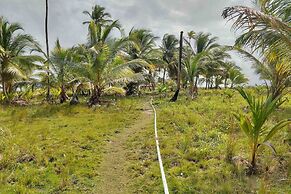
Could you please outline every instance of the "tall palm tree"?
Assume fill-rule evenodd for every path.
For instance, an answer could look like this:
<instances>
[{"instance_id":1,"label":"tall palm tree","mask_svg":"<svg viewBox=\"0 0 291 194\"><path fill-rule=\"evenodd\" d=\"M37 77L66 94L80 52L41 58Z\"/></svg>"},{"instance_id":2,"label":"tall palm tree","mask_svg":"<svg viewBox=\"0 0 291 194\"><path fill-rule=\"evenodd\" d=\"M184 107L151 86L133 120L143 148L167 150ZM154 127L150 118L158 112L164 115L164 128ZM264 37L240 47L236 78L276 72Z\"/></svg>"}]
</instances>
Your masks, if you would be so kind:
<instances>
[{"instance_id":1,"label":"tall palm tree","mask_svg":"<svg viewBox=\"0 0 291 194\"><path fill-rule=\"evenodd\" d=\"M0 17L0 77L2 88L3 93L6 97L7 100L9 100L9 94L12 93L13 85L16 81L26 79L27 77L26 75L31 73L37 65L36 62L38 61L42 61L42 58L34 55L24 55L28 51L32 50L35 46L37 44L31 36L27 34L17 33L24 30L19 24L15 23L10 24L9 22L2 17Z\"/></svg>"},{"instance_id":2,"label":"tall palm tree","mask_svg":"<svg viewBox=\"0 0 291 194\"><path fill-rule=\"evenodd\" d=\"M193 38L189 40L193 39L193 43L185 39L186 45L186 59L189 61L186 61L186 68L188 72L188 81L192 84L194 81L194 85L191 85L190 93L193 99L194 95L197 95L198 90L199 72L198 73L199 68L202 68L201 64L204 63L204 64L211 63L217 63L215 59L211 60L211 56L217 59L221 55L223 59L226 52L222 52L222 47L217 43L216 43L218 38L216 37L211 37L211 34L207 33L203 33L202 32L195 34ZM192 69L195 69L195 74L193 73ZM191 76L195 76L196 77L191 77Z\"/></svg>"},{"instance_id":3,"label":"tall palm tree","mask_svg":"<svg viewBox=\"0 0 291 194\"><path fill-rule=\"evenodd\" d=\"M155 48L158 37L154 36L152 32L148 30L144 29L136 29L132 28L130 32L129 32L127 45L123 50L126 55L127 60L135 60L137 59L142 60L147 63L147 66L139 66L134 69L133 70L137 73L143 73L145 77L147 82L151 84L153 89L155 88L154 71L157 65L156 65L159 58L158 53L159 53L157 49ZM131 94L133 89L137 87L138 87L139 83L130 83L128 87L127 86L128 90L126 93Z\"/></svg>"},{"instance_id":4,"label":"tall palm tree","mask_svg":"<svg viewBox=\"0 0 291 194\"><path fill-rule=\"evenodd\" d=\"M133 59L143 59L147 61L150 61L153 53L155 51L156 41L159 38L155 36L154 36L151 31L144 29L134 29L133 27L129 33L128 37L129 41L128 47L126 47L126 52L132 60Z\"/></svg>"},{"instance_id":5,"label":"tall palm tree","mask_svg":"<svg viewBox=\"0 0 291 194\"><path fill-rule=\"evenodd\" d=\"M223 71L224 87L225 88L229 87L228 86L228 83L227 82L229 78L229 73L232 68L236 67L235 63L234 62L226 61L223 63L222 62Z\"/></svg>"},{"instance_id":6,"label":"tall palm tree","mask_svg":"<svg viewBox=\"0 0 291 194\"><path fill-rule=\"evenodd\" d=\"M197 88L195 88L198 80L199 74L200 70L201 72L201 67L205 62L207 59L208 52L207 54L206 50L195 55L189 55L185 61L184 59L184 64L186 75L186 80L190 83L189 94L192 100L195 96L197 91Z\"/></svg>"},{"instance_id":7,"label":"tall palm tree","mask_svg":"<svg viewBox=\"0 0 291 194\"><path fill-rule=\"evenodd\" d=\"M178 49L177 48L179 42L177 38L173 35L165 34L163 37L162 42L162 46L161 44L160 48L162 52L162 58L166 65L164 68L163 77L163 84L165 84L165 78L167 69L172 67L172 69L177 69L177 61L175 56Z\"/></svg>"},{"instance_id":8,"label":"tall palm tree","mask_svg":"<svg viewBox=\"0 0 291 194\"><path fill-rule=\"evenodd\" d=\"M82 12L84 13L84 14L89 16L90 18L91 19L82 23L84 24L90 24L93 20L95 24L104 25L106 25L113 22L109 13L105 12L105 8L99 5L96 5L92 7L92 11L91 12L87 11Z\"/></svg>"}]
</instances>

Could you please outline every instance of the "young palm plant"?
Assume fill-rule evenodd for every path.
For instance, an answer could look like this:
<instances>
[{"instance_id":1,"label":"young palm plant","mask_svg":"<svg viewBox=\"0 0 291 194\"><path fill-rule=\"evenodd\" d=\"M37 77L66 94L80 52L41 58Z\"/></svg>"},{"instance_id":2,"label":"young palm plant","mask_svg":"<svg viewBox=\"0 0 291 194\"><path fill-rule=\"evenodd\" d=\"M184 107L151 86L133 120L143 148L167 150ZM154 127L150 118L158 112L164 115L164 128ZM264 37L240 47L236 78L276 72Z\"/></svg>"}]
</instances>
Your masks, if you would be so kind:
<instances>
[{"instance_id":1,"label":"young palm plant","mask_svg":"<svg viewBox=\"0 0 291 194\"><path fill-rule=\"evenodd\" d=\"M82 82L86 82L91 85L92 93L88 103L90 106L98 104L101 102L101 96L106 88L115 87L113 86L118 85L116 87L122 88L123 84L136 79L142 79L139 75L134 73L130 67L139 63L139 61L132 61L126 62L121 58L117 56L117 52L120 48L120 47L124 42L123 38L111 44L105 44L101 45L97 44L89 49L82 47L78 49L83 50L84 58L83 63L75 66L75 74L78 75L78 79Z\"/></svg>"},{"instance_id":2,"label":"young palm plant","mask_svg":"<svg viewBox=\"0 0 291 194\"><path fill-rule=\"evenodd\" d=\"M74 51L74 49L66 49L61 47L59 40L57 40L56 43L54 50L52 52L51 56L52 68L54 79L56 82L61 91L59 97L60 103L65 103L67 99L68 101L68 97L66 93L66 87L73 79L74 81L74 76L72 73L71 68L74 64L72 63L78 63L81 61L78 56Z\"/></svg>"},{"instance_id":3,"label":"young palm plant","mask_svg":"<svg viewBox=\"0 0 291 194\"><path fill-rule=\"evenodd\" d=\"M273 127L269 128L265 125L266 122L269 117L284 101L279 101L280 96L273 100L271 95L266 98L267 99L259 98L259 99L246 92L241 88L237 89L243 98L245 99L249 106L251 112L251 116L239 114L234 114L239 123L240 128L244 132L248 139L251 151L251 163L250 174L256 173L257 169L257 151L261 145L266 145L274 150L273 146L267 142L278 132L278 131L286 126L291 123L291 119L286 119L276 123Z\"/></svg>"}]
</instances>

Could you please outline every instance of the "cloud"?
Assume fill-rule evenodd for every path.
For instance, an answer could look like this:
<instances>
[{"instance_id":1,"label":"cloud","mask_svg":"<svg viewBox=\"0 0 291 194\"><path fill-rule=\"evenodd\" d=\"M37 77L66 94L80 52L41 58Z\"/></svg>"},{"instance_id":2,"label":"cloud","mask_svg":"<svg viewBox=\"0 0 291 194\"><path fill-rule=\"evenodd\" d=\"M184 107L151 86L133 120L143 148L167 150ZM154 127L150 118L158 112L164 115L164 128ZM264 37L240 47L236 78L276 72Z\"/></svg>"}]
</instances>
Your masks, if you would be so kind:
<instances>
[{"instance_id":1,"label":"cloud","mask_svg":"<svg viewBox=\"0 0 291 194\"><path fill-rule=\"evenodd\" d=\"M111 14L114 19L119 19L127 33L133 26L137 28L146 28L152 30L155 35L161 37L166 33L174 34L178 36L181 30L186 32L191 30L209 32L218 37L221 44L233 45L235 38L235 32L231 31L231 25L221 18L221 13L226 6L241 5L252 6L251 0L137 0L60 0L49 0L50 6L49 30L50 34L50 47L53 47L55 40L59 38L63 46L69 47L86 41L87 27L81 23L87 18L82 12L85 10L90 10L94 4L99 4L105 7L107 11ZM27 33L31 34L44 46L44 24L45 4L45 0L0 0L0 13L4 16L11 22L17 22L21 23ZM260 83L257 77L250 68L250 64L247 64L234 54L233 58L251 80L251 84Z\"/></svg>"}]
</instances>

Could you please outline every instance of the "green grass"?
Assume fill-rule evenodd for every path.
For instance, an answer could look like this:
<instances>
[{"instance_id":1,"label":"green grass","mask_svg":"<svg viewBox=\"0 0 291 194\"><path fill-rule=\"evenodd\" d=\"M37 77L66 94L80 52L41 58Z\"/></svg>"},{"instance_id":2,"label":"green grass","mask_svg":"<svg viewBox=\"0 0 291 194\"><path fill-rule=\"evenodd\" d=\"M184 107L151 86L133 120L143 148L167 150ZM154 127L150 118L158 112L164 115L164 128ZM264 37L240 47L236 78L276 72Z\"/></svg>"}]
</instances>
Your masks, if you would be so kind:
<instances>
[{"instance_id":1,"label":"green grass","mask_svg":"<svg viewBox=\"0 0 291 194\"><path fill-rule=\"evenodd\" d=\"M118 102L116 106L102 107L90 109L86 106L50 105L23 107L0 107L0 152L1 156L0 165L0 193L93 193L95 185L99 178L98 173L98 168L102 159L103 147L108 141L111 136L123 130L131 123L131 119L137 118L140 110L136 109L141 104L141 100L129 99L123 99Z\"/></svg>"},{"instance_id":2,"label":"green grass","mask_svg":"<svg viewBox=\"0 0 291 194\"><path fill-rule=\"evenodd\" d=\"M96 185L100 179L99 168L103 155L103 149L111 137L121 132L134 122L138 122L142 105L148 100L145 98L125 98L119 100L115 106L103 106L90 109L84 105L73 106L65 105L49 105L22 107L11 107L1 106L0 114L0 193L94 193ZM261 169L261 174L251 177L246 175L246 167L243 163L249 159L249 149L246 138L240 130L232 113L240 111L248 111L246 104L236 91L228 90L217 90L209 91L201 90L198 99L189 102L183 94L176 103L168 103L170 97L164 98L155 97L155 104L158 114L158 126L161 151L169 187L171 193L286 193L290 193L290 149L291 131L286 128L278 133L271 141L277 150L277 156L273 155L270 150L264 148L259 151L258 162ZM153 124L147 124L140 132L134 133L129 139L125 148L127 153L127 167L131 182L129 186L133 193L164 193L156 153ZM271 125L277 121L291 116L291 104L288 100L272 117L267 124ZM233 163L233 157L238 158L241 162Z\"/></svg>"},{"instance_id":3,"label":"green grass","mask_svg":"<svg viewBox=\"0 0 291 194\"><path fill-rule=\"evenodd\" d=\"M246 176L246 167L243 163L249 159L249 149L247 140L240 130L232 113L240 111L247 110L246 104L237 92L229 90L211 91L201 91L200 97L193 101L189 101L183 96L179 99L177 103L169 103L167 98L163 99L157 98L155 102L158 112L158 126L161 151L169 187L171 193L255 193L259 192L264 193L287 193L291 192L290 181L290 153L290 132L286 128L278 133L271 141L277 150L277 156L272 155L271 151L267 149L263 149L259 151L259 163L262 172L256 176ZM136 193L162 193L163 189L156 157L155 146L153 139L153 129L149 128L142 136L136 137L138 143L134 146L142 150L132 155L143 160L137 163L133 159L130 170L135 172L135 181L133 185ZM273 116L268 123L270 126L274 122L291 116L291 103L287 101ZM232 160L233 157L241 159L242 162L235 164Z\"/></svg>"}]
</instances>

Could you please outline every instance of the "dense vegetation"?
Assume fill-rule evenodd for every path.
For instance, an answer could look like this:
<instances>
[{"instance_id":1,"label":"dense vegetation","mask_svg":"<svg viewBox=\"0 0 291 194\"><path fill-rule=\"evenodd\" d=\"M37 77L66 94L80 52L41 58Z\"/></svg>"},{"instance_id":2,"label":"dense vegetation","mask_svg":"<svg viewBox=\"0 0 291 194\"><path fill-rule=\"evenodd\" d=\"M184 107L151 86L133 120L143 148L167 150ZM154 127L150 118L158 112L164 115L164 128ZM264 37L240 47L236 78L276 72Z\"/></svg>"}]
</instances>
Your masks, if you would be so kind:
<instances>
[{"instance_id":1,"label":"dense vegetation","mask_svg":"<svg viewBox=\"0 0 291 194\"><path fill-rule=\"evenodd\" d=\"M88 19L82 23L88 30L87 41L69 48L63 48L60 40L55 40L55 47L49 50L49 30L46 22L46 50L30 35L26 34L20 24L8 22L4 17L0 17L0 153L0 191L7 193L63 193L97 192L96 188L100 183L99 171L105 155L104 150L110 139L144 118L140 114L147 113L149 96L154 97L154 104L157 105L162 157L163 156L171 193L286 193L290 192L289 152L290 140L290 115L291 55L291 29L290 12L291 6L289 0L256 0L256 9L243 6L227 7L221 16L233 24L233 28L240 34L234 45L220 45L217 37L205 32L191 31L184 36L182 31L180 39L171 34L166 34L162 37L155 36L149 29L133 28L128 32L124 32L120 21L113 19L103 6L95 5L91 10L83 12ZM133 129L142 128L124 139L127 163L126 168L130 182L127 186L136 193L163 193L155 151L155 144L152 134L152 126L138 126ZM248 79L230 56L233 51L237 52L246 60L265 83L263 86L247 87ZM46 0L46 21L48 17L48 0ZM119 36L114 32L120 32Z\"/></svg>"}]
</instances>

